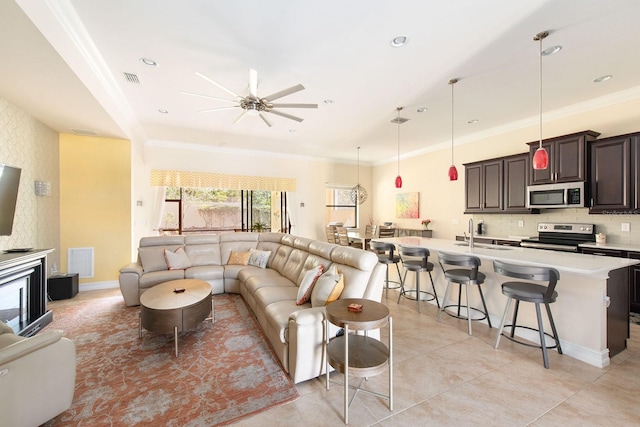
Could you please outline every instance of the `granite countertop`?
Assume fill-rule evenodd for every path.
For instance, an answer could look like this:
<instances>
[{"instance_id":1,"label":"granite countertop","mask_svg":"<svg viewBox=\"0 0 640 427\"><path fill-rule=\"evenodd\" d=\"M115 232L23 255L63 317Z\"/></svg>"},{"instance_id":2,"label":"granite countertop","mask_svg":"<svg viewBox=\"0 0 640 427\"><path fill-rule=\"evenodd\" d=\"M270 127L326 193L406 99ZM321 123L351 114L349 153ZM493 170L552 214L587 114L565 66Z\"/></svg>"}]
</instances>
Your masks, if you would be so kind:
<instances>
[{"instance_id":1,"label":"granite countertop","mask_svg":"<svg viewBox=\"0 0 640 427\"><path fill-rule=\"evenodd\" d=\"M443 239L414 237L398 237L386 239L373 239L400 244L422 247L435 251L442 251L461 254L473 254L486 261L499 260L518 264L551 267L563 272L607 279L609 271L630 266L640 262L634 259L544 250L530 248L482 244L477 243L473 249L464 246L464 242Z\"/></svg>"}]
</instances>

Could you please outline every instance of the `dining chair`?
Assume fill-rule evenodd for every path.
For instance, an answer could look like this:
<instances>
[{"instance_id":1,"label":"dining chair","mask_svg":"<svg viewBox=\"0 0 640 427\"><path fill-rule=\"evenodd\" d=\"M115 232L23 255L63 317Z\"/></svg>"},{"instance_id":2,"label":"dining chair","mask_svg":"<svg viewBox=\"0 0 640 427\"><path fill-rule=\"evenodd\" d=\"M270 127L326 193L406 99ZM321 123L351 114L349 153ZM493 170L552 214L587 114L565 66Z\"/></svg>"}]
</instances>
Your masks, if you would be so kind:
<instances>
[{"instance_id":1,"label":"dining chair","mask_svg":"<svg viewBox=\"0 0 640 427\"><path fill-rule=\"evenodd\" d=\"M378 233L378 237L380 238L395 237L395 232L396 232L395 228L390 228L380 227Z\"/></svg>"},{"instance_id":2,"label":"dining chair","mask_svg":"<svg viewBox=\"0 0 640 427\"><path fill-rule=\"evenodd\" d=\"M377 225L366 225L365 228L365 234L368 236L373 236L377 237L377 233L378 227Z\"/></svg>"},{"instance_id":3,"label":"dining chair","mask_svg":"<svg viewBox=\"0 0 640 427\"><path fill-rule=\"evenodd\" d=\"M350 242L347 230L345 227L336 227L337 241L338 244L344 246L350 246Z\"/></svg>"},{"instance_id":4,"label":"dining chair","mask_svg":"<svg viewBox=\"0 0 640 427\"><path fill-rule=\"evenodd\" d=\"M325 228L327 237L327 241L334 244L338 243L336 239L336 235L335 226L326 226Z\"/></svg>"}]
</instances>

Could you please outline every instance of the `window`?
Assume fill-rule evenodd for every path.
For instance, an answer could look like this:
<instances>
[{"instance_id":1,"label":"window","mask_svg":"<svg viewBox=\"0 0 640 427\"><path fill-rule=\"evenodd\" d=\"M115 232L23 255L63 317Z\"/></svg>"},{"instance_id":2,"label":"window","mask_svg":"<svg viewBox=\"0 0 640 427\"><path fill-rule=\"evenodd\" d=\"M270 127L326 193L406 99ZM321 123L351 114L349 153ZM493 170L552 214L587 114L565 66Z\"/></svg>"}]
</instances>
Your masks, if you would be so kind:
<instances>
[{"instance_id":1,"label":"window","mask_svg":"<svg viewBox=\"0 0 640 427\"><path fill-rule=\"evenodd\" d=\"M327 224L336 222L343 223L344 226L353 228L357 227L357 217L358 215L357 204L352 201L350 195L352 187L341 186L337 186L327 186L326 191L326 222Z\"/></svg>"},{"instance_id":2,"label":"window","mask_svg":"<svg viewBox=\"0 0 640 427\"><path fill-rule=\"evenodd\" d=\"M282 192L192 188L167 187L161 225L162 234L204 233L226 231L278 231L287 232L289 228L286 212L286 193Z\"/></svg>"}]
</instances>

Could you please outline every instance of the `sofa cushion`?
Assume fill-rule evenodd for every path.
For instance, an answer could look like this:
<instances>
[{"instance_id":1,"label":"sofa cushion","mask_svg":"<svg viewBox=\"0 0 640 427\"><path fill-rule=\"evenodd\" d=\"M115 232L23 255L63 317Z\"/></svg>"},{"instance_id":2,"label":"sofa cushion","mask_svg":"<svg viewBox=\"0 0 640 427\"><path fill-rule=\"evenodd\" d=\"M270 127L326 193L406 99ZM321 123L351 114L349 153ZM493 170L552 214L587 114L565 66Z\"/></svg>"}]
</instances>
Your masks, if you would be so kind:
<instances>
[{"instance_id":1,"label":"sofa cushion","mask_svg":"<svg viewBox=\"0 0 640 427\"><path fill-rule=\"evenodd\" d=\"M220 245L212 243L201 244L185 245L185 250L191 262L192 266L221 265L221 260Z\"/></svg>"},{"instance_id":2,"label":"sofa cushion","mask_svg":"<svg viewBox=\"0 0 640 427\"><path fill-rule=\"evenodd\" d=\"M271 254L271 251L264 251L251 248L250 251L250 256L248 261L248 265L258 266L263 269L266 268L268 260Z\"/></svg>"},{"instance_id":3,"label":"sofa cushion","mask_svg":"<svg viewBox=\"0 0 640 427\"><path fill-rule=\"evenodd\" d=\"M227 264L230 265L248 265L248 263L250 256L250 252L246 251L247 252L231 251L230 254Z\"/></svg>"},{"instance_id":4,"label":"sofa cushion","mask_svg":"<svg viewBox=\"0 0 640 427\"><path fill-rule=\"evenodd\" d=\"M323 272L323 267L321 264L317 266L306 270L302 280L298 288L296 303L297 305L301 305L309 301L311 296L311 293L316 282Z\"/></svg>"},{"instance_id":5,"label":"sofa cushion","mask_svg":"<svg viewBox=\"0 0 640 427\"><path fill-rule=\"evenodd\" d=\"M185 251L181 246L174 251L164 250L165 260L169 270L184 269L191 267L191 262Z\"/></svg>"},{"instance_id":6,"label":"sofa cushion","mask_svg":"<svg viewBox=\"0 0 640 427\"><path fill-rule=\"evenodd\" d=\"M185 270L168 270L166 269L162 271L157 271L146 273L139 278L139 290L146 289L161 283L172 280L184 279L185 274Z\"/></svg>"},{"instance_id":7,"label":"sofa cushion","mask_svg":"<svg viewBox=\"0 0 640 427\"><path fill-rule=\"evenodd\" d=\"M296 285L288 279L279 275L271 277L264 281L264 277L258 276L254 276L248 279L244 284L245 289L249 295L254 295L258 289L265 287L283 287L292 288L293 296L290 298L295 301L298 289Z\"/></svg>"},{"instance_id":8,"label":"sofa cushion","mask_svg":"<svg viewBox=\"0 0 640 427\"><path fill-rule=\"evenodd\" d=\"M173 251L183 246L150 246L148 247L140 247L138 252L144 273L166 270L168 269L164 254L164 250L167 249Z\"/></svg>"},{"instance_id":9,"label":"sofa cushion","mask_svg":"<svg viewBox=\"0 0 640 427\"><path fill-rule=\"evenodd\" d=\"M344 288L344 280L343 275L329 275L323 274L317 281L311 295L311 307L318 307L325 306L339 298Z\"/></svg>"},{"instance_id":10,"label":"sofa cushion","mask_svg":"<svg viewBox=\"0 0 640 427\"><path fill-rule=\"evenodd\" d=\"M185 270L185 279L196 279L208 281L215 280L222 280L224 276L224 267L222 266L208 265L210 266L194 266Z\"/></svg>"}]
</instances>

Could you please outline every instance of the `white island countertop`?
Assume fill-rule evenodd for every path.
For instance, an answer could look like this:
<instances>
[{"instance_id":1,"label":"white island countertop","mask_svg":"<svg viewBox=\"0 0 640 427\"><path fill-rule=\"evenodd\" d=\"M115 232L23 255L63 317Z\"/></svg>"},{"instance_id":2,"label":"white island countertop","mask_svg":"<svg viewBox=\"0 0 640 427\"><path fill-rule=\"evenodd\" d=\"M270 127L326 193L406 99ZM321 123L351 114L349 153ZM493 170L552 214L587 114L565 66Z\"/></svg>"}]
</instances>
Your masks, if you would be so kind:
<instances>
[{"instance_id":1,"label":"white island countertop","mask_svg":"<svg viewBox=\"0 0 640 427\"><path fill-rule=\"evenodd\" d=\"M609 271L640 263L640 260L575 253L528 248L475 243L473 250L466 246L466 242L442 239L414 237L398 237L389 239L375 239L373 240L390 241L397 244L403 245L424 247L434 251L442 251L452 253L467 254L472 253L481 259L492 260L497 260L519 264L556 268L560 273L564 272L606 279Z\"/></svg>"},{"instance_id":2,"label":"white island countertop","mask_svg":"<svg viewBox=\"0 0 640 427\"><path fill-rule=\"evenodd\" d=\"M432 262L437 265L437 252L444 252L475 255L481 259L480 270L487 276L483 288L484 297L493 323L498 326L506 303L506 297L501 293L501 285L506 279L493 271L493 260L500 260L508 263L556 268L560 274L557 286L558 297L552 308L564 354L598 367L606 367L610 362L610 354L615 355L626 348L626 341L629 337L629 278L628 267L640 262L636 259L622 258L508 246L504 246L476 243L474 248L470 249L465 242L441 239L414 237L398 237L375 240L430 249ZM535 328L537 324L535 312L531 306L519 311L518 322ZM446 280L439 267L433 269L434 284L439 295L444 295ZM527 328L515 333L534 342L538 339ZM477 306L479 298L472 298L471 305Z\"/></svg>"}]
</instances>

